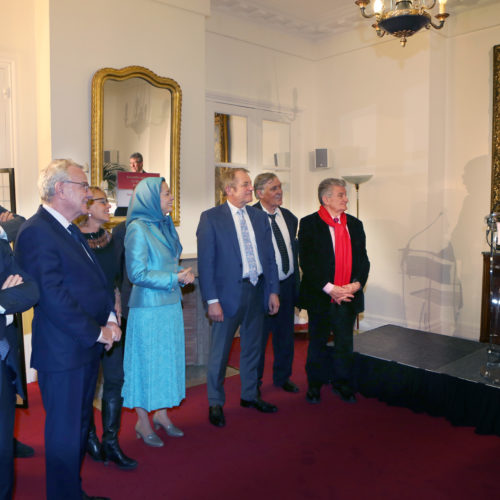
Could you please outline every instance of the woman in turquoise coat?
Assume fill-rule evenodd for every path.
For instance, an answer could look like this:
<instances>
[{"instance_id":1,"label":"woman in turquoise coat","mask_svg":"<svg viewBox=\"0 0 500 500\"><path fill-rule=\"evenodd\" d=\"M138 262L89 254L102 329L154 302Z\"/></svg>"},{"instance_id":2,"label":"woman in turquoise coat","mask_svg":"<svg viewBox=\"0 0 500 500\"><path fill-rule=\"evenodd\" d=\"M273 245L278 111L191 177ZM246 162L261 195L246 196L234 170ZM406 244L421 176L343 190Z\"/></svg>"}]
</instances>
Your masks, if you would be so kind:
<instances>
[{"instance_id":1,"label":"woman in turquoise coat","mask_svg":"<svg viewBox=\"0 0 500 500\"><path fill-rule=\"evenodd\" d=\"M136 409L138 420L135 429L138 438L142 438L147 445L159 447L164 443L153 430L149 418L149 412L155 411L152 420L156 429L162 428L171 436L179 437L183 435L182 431L174 426L167 415L167 409L179 405L185 396L185 359L184 330L180 286L195 281L191 268L183 269L179 266L179 259L182 249L176 230L169 214L172 208L173 197L163 177L149 177L141 181L137 186L129 208L126 222L125 253L127 272L133 286L129 302L129 312L125 345L124 370L125 379L122 392L125 407Z\"/></svg>"}]
</instances>

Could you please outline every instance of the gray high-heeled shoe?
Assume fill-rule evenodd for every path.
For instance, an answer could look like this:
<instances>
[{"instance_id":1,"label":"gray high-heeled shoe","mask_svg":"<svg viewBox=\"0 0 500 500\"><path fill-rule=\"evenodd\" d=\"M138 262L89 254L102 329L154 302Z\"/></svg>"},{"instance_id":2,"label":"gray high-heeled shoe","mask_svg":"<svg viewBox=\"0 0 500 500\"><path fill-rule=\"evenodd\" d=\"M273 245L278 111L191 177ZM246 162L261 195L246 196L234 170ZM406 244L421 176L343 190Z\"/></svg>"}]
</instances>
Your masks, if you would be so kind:
<instances>
[{"instance_id":1,"label":"gray high-heeled shoe","mask_svg":"<svg viewBox=\"0 0 500 500\"><path fill-rule=\"evenodd\" d=\"M161 426L165 430L168 436L173 437L183 437L184 435L183 431L175 426L171 423L167 426L156 420L155 420L153 416L153 422L155 430L158 430Z\"/></svg>"},{"instance_id":2,"label":"gray high-heeled shoe","mask_svg":"<svg viewBox=\"0 0 500 500\"><path fill-rule=\"evenodd\" d=\"M137 439L141 439L142 438L145 444L152 447L160 447L164 446L164 442L161 440L157 434L153 432L145 437L138 429L138 427L136 423L135 430L137 438Z\"/></svg>"}]
</instances>

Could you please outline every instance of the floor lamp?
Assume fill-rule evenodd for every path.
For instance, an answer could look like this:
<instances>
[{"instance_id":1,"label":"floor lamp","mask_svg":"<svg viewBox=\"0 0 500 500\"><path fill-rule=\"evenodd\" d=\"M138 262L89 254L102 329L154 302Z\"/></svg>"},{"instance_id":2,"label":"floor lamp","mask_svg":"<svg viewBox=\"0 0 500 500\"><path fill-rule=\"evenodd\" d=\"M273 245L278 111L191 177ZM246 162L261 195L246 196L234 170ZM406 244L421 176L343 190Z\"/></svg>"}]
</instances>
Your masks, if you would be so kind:
<instances>
[{"instance_id":1,"label":"floor lamp","mask_svg":"<svg viewBox=\"0 0 500 500\"><path fill-rule=\"evenodd\" d=\"M363 175L352 175L342 176L343 179L349 183L354 185L356 190L356 217L359 218L359 185L368 181L373 177L373 174L365 174ZM356 329L359 330L359 316L356 316Z\"/></svg>"}]
</instances>

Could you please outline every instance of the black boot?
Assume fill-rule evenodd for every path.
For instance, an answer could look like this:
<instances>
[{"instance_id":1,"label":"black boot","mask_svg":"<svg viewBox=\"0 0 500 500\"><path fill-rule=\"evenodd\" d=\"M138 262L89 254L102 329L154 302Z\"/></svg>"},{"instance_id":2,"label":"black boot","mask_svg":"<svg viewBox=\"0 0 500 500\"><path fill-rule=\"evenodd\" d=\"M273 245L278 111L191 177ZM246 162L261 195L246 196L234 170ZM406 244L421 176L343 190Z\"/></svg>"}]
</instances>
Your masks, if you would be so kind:
<instances>
[{"instance_id":1,"label":"black boot","mask_svg":"<svg viewBox=\"0 0 500 500\"><path fill-rule=\"evenodd\" d=\"M96 433L96 429L94 421L93 410L91 414L91 419L89 427L89 432L87 442L87 452L93 460L101 462L103 461L103 458L101 448L101 443L100 443Z\"/></svg>"},{"instance_id":2,"label":"black boot","mask_svg":"<svg viewBox=\"0 0 500 500\"><path fill-rule=\"evenodd\" d=\"M123 398L117 398L116 399L102 400L102 415L103 427L102 452L104 463L107 464L111 461L115 463L119 468L126 470L136 469L137 465L137 461L126 456L120 448L118 441L118 433L120 425Z\"/></svg>"}]
</instances>

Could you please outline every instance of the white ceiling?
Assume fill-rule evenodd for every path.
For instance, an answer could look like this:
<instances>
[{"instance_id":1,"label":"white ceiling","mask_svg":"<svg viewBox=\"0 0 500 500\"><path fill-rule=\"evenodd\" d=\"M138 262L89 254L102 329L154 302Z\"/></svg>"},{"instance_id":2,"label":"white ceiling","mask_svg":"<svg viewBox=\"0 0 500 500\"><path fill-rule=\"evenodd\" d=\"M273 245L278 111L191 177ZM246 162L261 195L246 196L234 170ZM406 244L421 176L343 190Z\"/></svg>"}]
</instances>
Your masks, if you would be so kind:
<instances>
[{"instance_id":1,"label":"white ceiling","mask_svg":"<svg viewBox=\"0 0 500 500\"><path fill-rule=\"evenodd\" d=\"M361 23L370 23L370 20L363 19L354 0L211 0L212 10L234 16L239 17L283 31L307 38L317 40L333 34L351 29ZM447 0L447 11L452 15L468 8L472 8L495 3L500 0ZM425 2L430 4L432 0Z\"/></svg>"}]
</instances>

